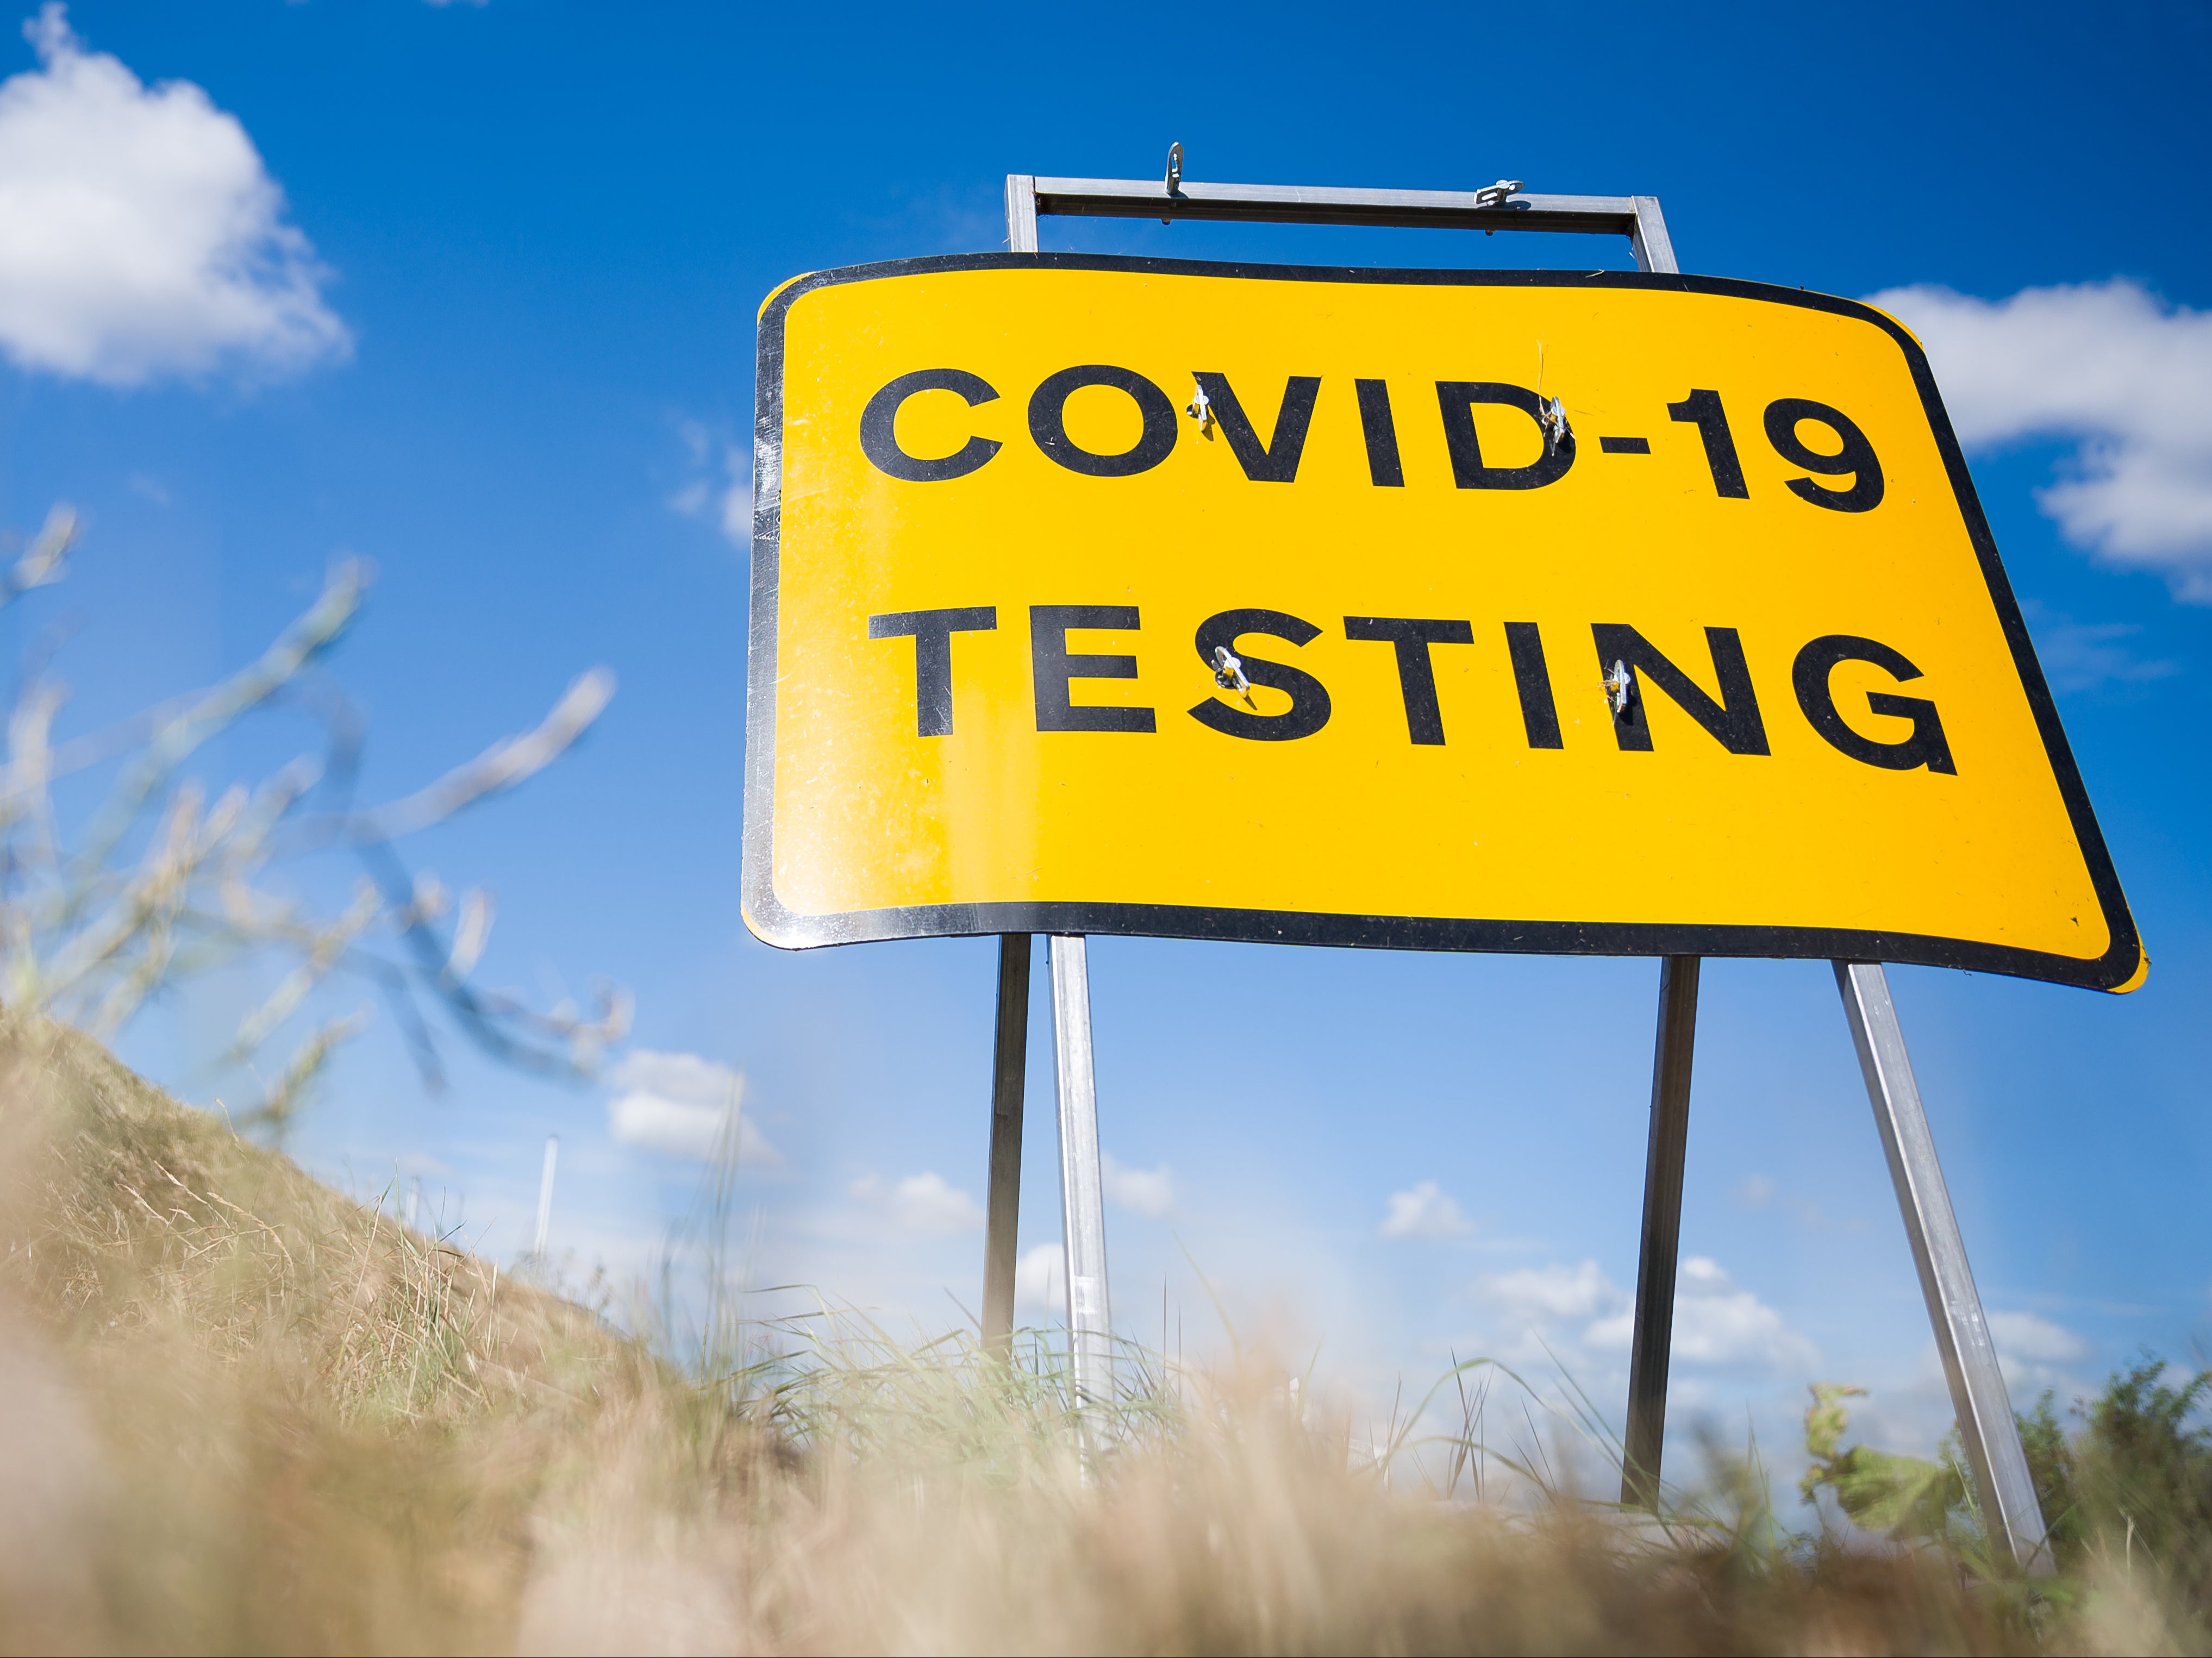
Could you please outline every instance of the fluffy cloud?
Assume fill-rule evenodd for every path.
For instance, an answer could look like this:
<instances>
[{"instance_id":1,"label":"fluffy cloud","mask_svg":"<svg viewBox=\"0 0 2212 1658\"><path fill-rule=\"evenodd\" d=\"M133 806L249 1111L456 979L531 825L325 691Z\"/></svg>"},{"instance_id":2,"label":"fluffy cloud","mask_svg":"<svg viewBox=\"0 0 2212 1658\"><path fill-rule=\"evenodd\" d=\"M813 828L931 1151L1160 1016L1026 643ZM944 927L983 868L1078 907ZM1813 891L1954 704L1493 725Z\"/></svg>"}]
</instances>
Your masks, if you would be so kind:
<instances>
[{"instance_id":1,"label":"fluffy cloud","mask_svg":"<svg viewBox=\"0 0 2212 1658\"><path fill-rule=\"evenodd\" d=\"M2039 503L2071 541L2118 564L2159 570L2185 600L2212 604L2212 313L2169 307L2132 281L2116 279L2102 283L2029 289L1994 303L1929 285L1888 290L1869 300L1911 325L1924 343L1960 438L1972 448L2035 437L2073 439L2079 446L2064 477L2039 494Z\"/></svg>"},{"instance_id":2,"label":"fluffy cloud","mask_svg":"<svg viewBox=\"0 0 2212 1658\"><path fill-rule=\"evenodd\" d=\"M781 1158L740 1109L744 1079L727 1066L696 1054L637 1049L628 1054L609 1073L609 1080L621 1091L608 1106L611 1133L619 1143L706 1162L721 1154L733 1115L738 1127L737 1155L739 1164L773 1165Z\"/></svg>"},{"instance_id":3,"label":"fluffy cloud","mask_svg":"<svg viewBox=\"0 0 2212 1658\"><path fill-rule=\"evenodd\" d=\"M1016 1273L1016 1301L1019 1304L1047 1308L1063 1306L1065 1299L1061 1279L1064 1269L1063 1248L1056 1244L1040 1244L1024 1252L1018 1258Z\"/></svg>"},{"instance_id":4,"label":"fluffy cloud","mask_svg":"<svg viewBox=\"0 0 2212 1658\"><path fill-rule=\"evenodd\" d=\"M1985 1315L1989 1328L2002 1358L2046 1363L2065 1363L2087 1357L2089 1345L2081 1337L2033 1313L1991 1311Z\"/></svg>"},{"instance_id":5,"label":"fluffy cloud","mask_svg":"<svg viewBox=\"0 0 2212 1658\"><path fill-rule=\"evenodd\" d=\"M1602 1309L1625 1304L1625 1297L1593 1260L1586 1260L1575 1267L1558 1264L1486 1276L1477 1282L1477 1298L1502 1315L1505 1321L1532 1325L1585 1320Z\"/></svg>"},{"instance_id":6,"label":"fluffy cloud","mask_svg":"<svg viewBox=\"0 0 2212 1658\"><path fill-rule=\"evenodd\" d=\"M981 1230L986 1220L981 1208L969 1194L951 1186L935 1172L925 1171L889 1185L872 1174L854 1181L848 1189L850 1196L881 1211L901 1230L927 1235L947 1236Z\"/></svg>"},{"instance_id":7,"label":"fluffy cloud","mask_svg":"<svg viewBox=\"0 0 2212 1658\"><path fill-rule=\"evenodd\" d=\"M1388 1212L1378 1230L1383 1237L1411 1237L1437 1241L1472 1232L1473 1224L1464 1215L1458 1204L1433 1181L1423 1181L1408 1190L1393 1193L1387 1199Z\"/></svg>"},{"instance_id":8,"label":"fluffy cloud","mask_svg":"<svg viewBox=\"0 0 2212 1658\"><path fill-rule=\"evenodd\" d=\"M1485 1277L1476 1284L1476 1298L1507 1332L1532 1334L1553 1352L1572 1360L1577 1352L1625 1356L1632 1341L1633 1315L1630 1298L1592 1260L1573 1266L1559 1264ZM1780 1313L1741 1287L1711 1258L1692 1255L1680 1263L1670 1351L1676 1363L1771 1369L1790 1374L1809 1375L1820 1366L1819 1352L1807 1339L1789 1329Z\"/></svg>"},{"instance_id":9,"label":"fluffy cloud","mask_svg":"<svg viewBox=\"0 0 2212 1658\"><path fill-rule=\"evenodd\" d=\"M1164 1164L1148 1171L1121 1167L1109 1153L1102 1156L1103 1181L1105 1194L1117 1203L1144 1215L1156 1218L1166 1214L1174 1204L1172 1170Z\"/></svg>"},{"instance_id":10,"label":"fluffy cloud","mask_svg":"<svg viewBox=\"0 0 2212 1658\"><path fill-rule=\"evenodd\" d=\"M1678 1360L1717 1365L1759 1365L1785 1372L1808 1375L1820 1366L1820 1354L1808 1339L1788 1329L1779 1312L1741 1287L1710 1257L1692 1256L1683 1260L1679 1272L1672 1349Z\"/></svg>"},{"instance_id":11,"label":"fluffy cloud","mask_svg":"<svg viewBox=\"0 0 2212 1658\"><path fill-rule=\"evenodd\" d=\"M241 125L189 82L146 87L113 56L86 52L60 3L49 3L24 27L42 65L0 83L0 349L21 367L122 386L170 374L198 374L226 362L265 373L292 371L347 351L349 336L320 297L327 276L302 234L284 221L283 196Z\"/></svg>"}]
</instances>

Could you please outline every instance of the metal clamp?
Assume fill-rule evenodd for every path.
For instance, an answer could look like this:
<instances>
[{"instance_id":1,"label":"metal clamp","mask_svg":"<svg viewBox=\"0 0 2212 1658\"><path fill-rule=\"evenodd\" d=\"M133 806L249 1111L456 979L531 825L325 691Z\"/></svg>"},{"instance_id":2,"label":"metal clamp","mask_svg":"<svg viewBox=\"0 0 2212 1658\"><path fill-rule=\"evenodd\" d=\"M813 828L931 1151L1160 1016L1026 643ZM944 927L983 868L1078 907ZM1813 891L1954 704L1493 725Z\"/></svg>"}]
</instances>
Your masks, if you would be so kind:
<instances>
[{"instance_id":1,"label":"metal clamp","mask_svg":"<svg viewBox=\"0 0 2212 1658\"><path fill-rule=\"evenodd\" d=\"M1501 179L1492 185L1478 189L1475 192L1475 205L1479 208L1507 207L1510 197L1522 190L1524 181Z\"/></svg>"},{"instance_id":2,"label":"metal clamp","mask_svg":"<svg viewBox=\"0 0 2212 1658\"><path fill-rule=\"evenodd\" d=\"M1183 149L1179 141L1171 143L1168 156L1164 178L1165 193L1170 197L1180 197L1183 156ZM1171 220L1164 216L1161 222L1164 225L1171 224Z\"/></svg>"},{"instance_id":3,"label":"metal clamp","mask_svg":"<svg viewBox=\"0 0 2212 1658\"><path fill-rule=\"evenodd\" d=\"M1601 683L1607 694L1610 711L1616 720L1623 717L1634 691L1636 681L1623 660L1617 659Z\"/></svg>"},{"instance_id":4,"label":"metal clamp","mask_svg":"<svg viewBox=\"0 0 2212 1658\"><path fill-rule=\"evenodd\" d=\"M1554 397L1540 404L1538 420L1545 434L1547 456L1553 455L1573 436L1560 398Z\"/></svg>"},{"instance_id":5,"label":"metal clamp","mask_svg":"<svg viewBox=\"0 0 2212 1658\"><path fill-rule=\"evenodd\" d=\"M1186 405L1186 413L1200 424L1201 434L1211 441L1217 423L1211 404L1201 383L1195 387L1194 398Z\"/></svg>"},{"instance_id":6,"label":"metal clamp","mask_svg":"<svg viewBox=\"0 0 2212 1658\"><path fill-rule=\"evenodd\" d=\"M1223 689L1232 689L1250 707L1256 708L1250 694L1249 682L1243 669L1241 659L1232 653L1226 646L1216 646L1212 659L1215 683Z\"/></svg>"}]
</instances>

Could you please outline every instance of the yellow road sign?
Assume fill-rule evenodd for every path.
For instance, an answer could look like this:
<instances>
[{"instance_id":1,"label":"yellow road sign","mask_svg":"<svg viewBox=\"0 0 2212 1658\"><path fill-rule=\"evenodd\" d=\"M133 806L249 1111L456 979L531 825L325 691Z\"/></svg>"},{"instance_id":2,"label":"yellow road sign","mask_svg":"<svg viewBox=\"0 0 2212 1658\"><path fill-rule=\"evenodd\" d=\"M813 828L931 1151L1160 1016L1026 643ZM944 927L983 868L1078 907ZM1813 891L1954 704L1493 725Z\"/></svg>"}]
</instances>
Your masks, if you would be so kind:
<instances>
[{"instance_id":1,"label":"yellow road sign","mask_svg":"<svg viewBox=\"0 0 2212 1658\"><path fill-rule=\"evenodd\" d=\"M2136 932L1919 345L1893 320L1856 302L1733 281L1611 273L1325 270L1049 255L918 259L805 276L772 295L761 316L744 885L748 925L779 946L994 931L1115 932L1425 949L1861 958L1954 966L2124 990L2146 970Z\"/></svg>"}]
</instances>

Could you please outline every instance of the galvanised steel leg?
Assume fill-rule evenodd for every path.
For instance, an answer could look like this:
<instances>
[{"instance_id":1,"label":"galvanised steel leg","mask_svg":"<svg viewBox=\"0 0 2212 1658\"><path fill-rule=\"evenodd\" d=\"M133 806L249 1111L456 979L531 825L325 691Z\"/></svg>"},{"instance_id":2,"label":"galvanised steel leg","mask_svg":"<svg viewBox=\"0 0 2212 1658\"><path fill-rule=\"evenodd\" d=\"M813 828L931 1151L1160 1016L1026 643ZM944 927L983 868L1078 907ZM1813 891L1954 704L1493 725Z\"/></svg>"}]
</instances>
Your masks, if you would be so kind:
<instances>
[{"instance_id":1,"label":"galvanised steel leg","mask_svg":"<svg viewBox=\"0 0 2212 1658\"><path fill-rule=\"evenodd\" d=\"M1624 1505L1655 1509L1657 1506L1678 1261L1680 1222L1700 958L1686 957L1663 960L1647 1157L1646 1184L1632 1353L1630 1398L1624 1454L1621 1500ZM1674 274L1678 267L1657 198L1637 196L1632 247L1639 270Z\"/></svg>"},{"instance_id":2,"label":"galvanised steel leg","mask_svg":"<svg viewBox=\"0 0 2212 1658\"><path fill-rule=\"evenodd\" d=\"M1978 1493L1993 1542L2002 1540L2017 1565L2039 1576L2052 1570L2045 1525L2009 1400L1881 963L1838 962L1833 966L1885 1151Z\"/></svg>"},{"instance_id":3,"label":"galvanised steel leg","mask_svg":"<svg viewBox=\"0 0 2212 1658\"><path fill-rule=\"evenodd\" d=\"M1007 175L1006 199L1009 251L1018 252L1038 252L1035 186L1033 175Z\"/></svg>"},{"instance_id":4,"label":"galvanised steel leg","mask_svg":"<svg viewBox=\"0 0 2212 1658\"><path fill-rule=\"evenodd\" d=\"M984 1350L1003 1361L1011 1358L1016 1266L1032 938L1027 934L1001 935L1000 945L981 1327Z\"/></svg>"},{"instance_id":5,"label":"galvanised steel leg","mask_svg":"<svg viewBox=\"0 0 2212 1658\"><path fill-rule=\"evenodd\" d=\"M1655 1510L1658 1505L1694 1042L1701 958L1672 956L1662 960L1647 1154L1646 1183L1632 1351L1630 1394L1621 1485L1622 1504Z\"/></svg>"},{"instance_id":6,"label":"galvanised steel leg","mask_svg":"<svg viewBox=\"0 0 2212 1658\"><path fill-rule=\"evenodd\" d=\"M1017 1253L1022 1113L1024 1102L1031 939L1028 934L1001 935L994 1060L992 1127L981 1336L987 1351L1010 1358ZM1005 186L1009 248L1018 252L1036 251L1034 179L1027 175L1009 175ZM1085 1075L1090 1074L1087 984L1082 1028ZM1063 1163L1066 1158L1066 1086L1060 1085ZM1063 1029L1055 958L1055 1032ZM1097 1186L1095 1122L1092 1136L1093 1186ZM1103 1231L1100 1256L1103 1283Z\"/></svg>"},{"instance_id":7,"label":"galvanised steel leg","mask_svg":"<svg viewBox=\"0 0 2212 1658\"><path fill-rule=\"evenodd\" d=\"M1053 996L1064 1225L1065 1271L1073 1385L1079 1402L1104 1404L1113 1398L1109 1308L1085 938L1080 935L1052 935L1048 944Z\"/></svg>"}]
</instances>

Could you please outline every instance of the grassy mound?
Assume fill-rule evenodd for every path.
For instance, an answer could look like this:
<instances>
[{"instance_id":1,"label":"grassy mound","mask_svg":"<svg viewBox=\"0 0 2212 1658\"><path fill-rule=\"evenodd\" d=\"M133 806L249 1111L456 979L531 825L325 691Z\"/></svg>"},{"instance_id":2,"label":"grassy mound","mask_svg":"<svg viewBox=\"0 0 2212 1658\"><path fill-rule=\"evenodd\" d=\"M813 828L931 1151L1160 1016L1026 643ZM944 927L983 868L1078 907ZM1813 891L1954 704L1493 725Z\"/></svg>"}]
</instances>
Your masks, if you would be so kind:
<instances>
[{"instance_id":1,"label":"grassy mound","mask_svg":"<svg viewBox=\"0 0 2212 1658\"><path fill-rule=\"evenodd\" d=\"M653 1361L585 1312L348 1200L210 1116L178 1104L75 1032L8 1017L0 1031L0 1229L6 1239L0 1366L37 1406L0 1418L0 1465L33 1468L35 1487L0 1495L0 1578L10 1613L0 1639L19 1650L58 1645L178 1649L488 1650L507 1646L531 1555L530 1520L558 1468L607 1414L666 1385Z\"/></svg>"},{"instance_id":2,"label":"grassy mound","mask_svg":"<svg viewBox=\"0 0 2212 1658\"><path fill-rule=\"evenodd\" d=\"M1886 1551L1788 1536L1765 1515L1764 1483L1723 1466L1706 1497L1658 1526L1563 1494L1510 1508L1407 1491L1267 1366L1188 1377L1077 1424L1048 1363L1005 1374L957 1340L917 1354L834 1321L804 1349L684 1376L582 1309L353 1203L140 1080L81 1035L0 1015L0 1647L9 1650L429 1651L1888 1652L2176 1649L2190 1637L2162 1616L2152 1577L2093 1573L2044 1592L1978 1573L1956 1550Z\"/></svg>"}]
</instances>

